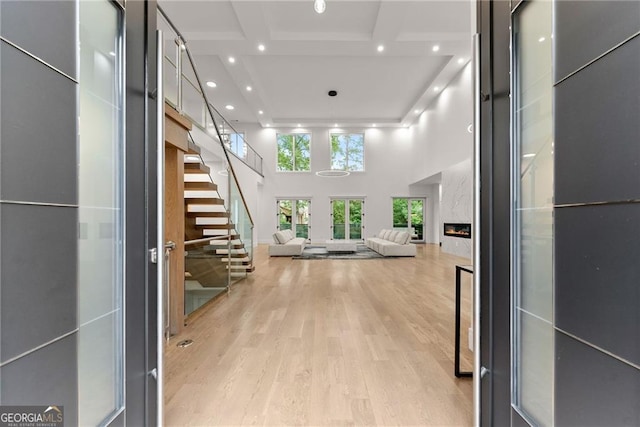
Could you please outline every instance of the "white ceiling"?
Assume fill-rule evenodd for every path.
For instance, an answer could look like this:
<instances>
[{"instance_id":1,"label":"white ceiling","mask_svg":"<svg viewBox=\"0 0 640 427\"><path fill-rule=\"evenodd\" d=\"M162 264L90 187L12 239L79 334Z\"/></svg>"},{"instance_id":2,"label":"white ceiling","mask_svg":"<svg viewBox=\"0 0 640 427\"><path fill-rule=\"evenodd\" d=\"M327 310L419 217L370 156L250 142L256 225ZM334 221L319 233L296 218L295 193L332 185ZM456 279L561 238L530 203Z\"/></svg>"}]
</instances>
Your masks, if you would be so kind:
<instances>
[{"instance_id":1,"label":"white ceiling","mask_svg":"<svg viewBox=\"0 0 640 427\"><path fill-rule=\"evenodd\" d=\"M471 35L471 0L357 1L328 0L325 14L314 13L313 0L264 1L232 0L160 0L159 4L185 37L203 81L214 80L218 87L207 90L210 99L229 121L258 122L263 126L352 126L408 126L429 104L470 59ZM331 98L326 93L333 89L338 91L338 96ZM234 111L227 111L222 107L228 104L234 105ZM257 47L261 42L267 48L261 53ZM384 45L384 52L376 51L379 44ZM232 64L227 60L232 55L237 61ZM433 52L433 45L439 45L439 51Z\"/></svg>"}]
</instances>

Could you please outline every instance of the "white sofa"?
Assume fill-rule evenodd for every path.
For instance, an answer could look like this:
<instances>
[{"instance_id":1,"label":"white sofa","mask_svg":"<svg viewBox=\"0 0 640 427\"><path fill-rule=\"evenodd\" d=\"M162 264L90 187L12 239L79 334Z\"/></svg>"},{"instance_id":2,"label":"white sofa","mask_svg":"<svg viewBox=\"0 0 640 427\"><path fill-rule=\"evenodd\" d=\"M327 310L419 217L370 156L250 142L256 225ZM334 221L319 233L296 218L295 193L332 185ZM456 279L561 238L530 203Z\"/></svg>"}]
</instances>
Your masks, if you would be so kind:
<instances>
[{"instance_id":1,"label":"white sofa","mask_svg":"<svg viewBox=\"0 0 640 427\"><path fill-rule=\"evenodd\" d=\"M306 243L306 239L299 237L296 238L292 230L282 230L275 233L273 236L275 243L269 246L269 256L292 256L301 255Z\"/></svg>"},{"instance_id":2,"label":"white sofa","mask_svg":"<svg viewBox=\"0 0 640 427\"><path fill-rule=\"evenodd\" d=\"M411 238L411 234L406 231L389 230L383 229L378 233L376 237L367 238L365 242L366 246L384 256L416 256L416 246L410 243Z\"/></svg>"}]
</instances>

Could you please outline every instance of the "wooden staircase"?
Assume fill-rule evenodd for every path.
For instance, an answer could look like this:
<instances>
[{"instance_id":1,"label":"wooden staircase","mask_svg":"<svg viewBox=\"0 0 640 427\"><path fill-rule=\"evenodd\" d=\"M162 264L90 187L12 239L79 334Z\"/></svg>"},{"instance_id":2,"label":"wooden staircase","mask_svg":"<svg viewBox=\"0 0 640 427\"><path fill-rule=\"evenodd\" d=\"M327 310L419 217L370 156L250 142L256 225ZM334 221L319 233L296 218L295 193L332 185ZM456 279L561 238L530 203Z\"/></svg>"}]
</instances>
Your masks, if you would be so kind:
<instances>
[{"instance_id":1,"label":"wooden staircase","mask_svg":"<svg viewBox=\"0 0 640 427\"><path fill-rule=\"evenodd\" d=\"M240 236L230 218L225 206L225 201L218 191L218 187L212 180L209 167L203 164L200 160L198 147L190 146L188 155L185 156L184 171L185 230L185 240L194 240L209 237L215 238L215 240L205 241L197 249L218 256L224 273L229 267L232 277L245 277L247 273L253 272L255 268ZM228 244L230 240L230 250Z\"/></svg>"}]
</instances>

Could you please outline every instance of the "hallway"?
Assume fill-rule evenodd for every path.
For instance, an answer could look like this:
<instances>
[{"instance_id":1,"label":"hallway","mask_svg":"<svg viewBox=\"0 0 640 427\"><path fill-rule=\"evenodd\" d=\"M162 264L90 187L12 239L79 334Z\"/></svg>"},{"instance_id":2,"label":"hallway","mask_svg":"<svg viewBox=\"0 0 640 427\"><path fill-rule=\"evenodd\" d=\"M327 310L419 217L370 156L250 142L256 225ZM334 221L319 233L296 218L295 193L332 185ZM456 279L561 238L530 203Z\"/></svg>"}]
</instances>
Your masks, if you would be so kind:
<instances>
[{"instance_id":1,"label":"hallway","mask_svg":"<svg viewBox=\"0 0 640 427\"><path fill-rule=\"evenodd\" d=\"M255 254L256 272L233 287L230 294L219 299L203 314L192 320L183 333L170 339L165 356L165 425L306 425L388 425L455 426L472 425L472 382L470 378L456 379L453 375L454 337L454 264L469 264L468 260L442 253L437 245L418 245L418 257L374 260L293 260L289 258L268 258L266 245L260 245ZM463 370L470 370L472 355L466 348L466 330L470 320L462 316ZM175 344L184 339L194 339L194 345L179 349ZM469 313L469 298L463 300L463 312ZM463 293L468 294L469 286L466 280Z\"/></svg>"}]
</instances>

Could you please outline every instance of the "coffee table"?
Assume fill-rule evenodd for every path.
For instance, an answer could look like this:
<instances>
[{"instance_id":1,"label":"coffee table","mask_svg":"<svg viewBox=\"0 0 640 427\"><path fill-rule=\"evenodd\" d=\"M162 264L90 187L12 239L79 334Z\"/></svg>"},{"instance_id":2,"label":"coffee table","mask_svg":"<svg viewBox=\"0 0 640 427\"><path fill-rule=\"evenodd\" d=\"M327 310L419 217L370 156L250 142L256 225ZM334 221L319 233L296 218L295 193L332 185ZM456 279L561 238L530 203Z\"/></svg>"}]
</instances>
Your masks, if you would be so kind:
<instances>
[{"instance_id":1,"label":"coffee table","mask_svg":"<svg viewBox=\"0 0 640 427\"><path fill-rule=\"evenodd\" d=\"M347 240L328 240L325 242L327 253L346 252L350 252L352 253L357 251L357 241Z\"/></svg>"}]
</instances>

